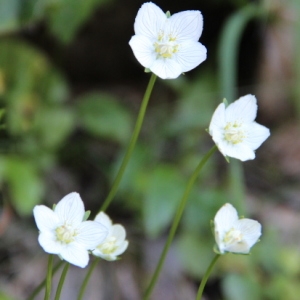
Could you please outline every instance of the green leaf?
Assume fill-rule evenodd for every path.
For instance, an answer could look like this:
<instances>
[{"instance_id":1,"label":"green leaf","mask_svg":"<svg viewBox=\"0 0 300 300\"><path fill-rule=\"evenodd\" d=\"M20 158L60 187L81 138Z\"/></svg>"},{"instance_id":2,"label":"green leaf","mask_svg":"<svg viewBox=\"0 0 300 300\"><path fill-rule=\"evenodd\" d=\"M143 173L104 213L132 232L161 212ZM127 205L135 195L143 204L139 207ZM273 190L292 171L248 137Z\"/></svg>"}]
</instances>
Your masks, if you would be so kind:
<instances>
[{"instance_id":1,"label":"green leaf","mask_svg":"<svg viewBox=\"0 0 300 300\"><path fill-rule=\"evenodd\" d=\"M129 111L114 98L107 94L98 94L90 94L78 99L77 112L77 118L82 127L95 136L104 138L123 143L128 143L132 129L131 117Z\"/></svg>"},{"instance_id":2,"label":"green leaf","mask_svg":"<svg viewBox=\"0 0 300 300\"><path fill-rule=\"evenodd\" d=\"M215 88L215 77L208 73L205 77L196 80L191 83L182 84L182 88L179 92L180 96L176 104L175 112L171 118L168 129L169 133L177 135L188 130L197 130L208 127L214 108L216 93L214 92Z\"/></svg>"},{"instance_id":3,"label":"green leaf","mask_svg":"<svg viewBox=\"0 0 300 300\"><path fill-rule=\"evenodd\" d=\"M47 0L0 0L0 34L9 32L19 30L26 25L35 21L39 19L43 16L45 9L45 4Z\"/></svg>"},{"instance_id":4,"label":"green leaf","mask_svg":"<svg viewBox=\"0 0 300 300\"><path fill-rule=\"evenodd\" d=\"M44 186L40 175L32 162L22 160L19 158L12 157L7 159L6 166L6 179L10 188L11 197L13 202L14 206L21 215L27 215L31 213L34 206L40 202L44 191Z\"/></svg>"},{"instance_id":5,"label":"green leaf","mask_svg":"<svg viewBox=\"0 0 300 300\"><path fill-rule=\"evenodd\" d=\"M251 277L246 275L238 274L227 274L222 283L222 285L223 291L225 295L225 299L232 300L241 300L239 299L248 300L258 300L262 299L261 297L261 293L259 284Z\"/></svg>"},{"instance_id":6,"label":"green leaf","mask_svg":"<svg viewBox=\"0 0 300 300\"><path fill-rule=\"evenodd\" d=\"M56 107L50 108L49 107L39 111L36 115L35 124L35 130L42 145L47 148L55 148L59 146L66 138L70 133L73 128L75 121L75 117L73 113L70 109L65 109L60 107Z\"/></svg>"},{"instance_id":7,"label":"green leaf","mask_svg":"<svg viewBox=\"0 0 300 300\"><path fill-rule=\"evenodd\" d=\"M185 180L175 166L162 164L152 171L149 175L147 188L145 192L145 196L143 209L145 230L148 235L153 238L158 236L171 222L183 193L185 186Z\"/></svg>"},{"instance_id":8,"label":"green leaf","mask_svg":"<svg viewBox=\"0 0 300 300\"><path fill-rule=\"evenodd\" d=\"M212 244L213 238L203 238L203 234L194 230L194 232L183 232L178 238L176 242L176 246L178 250L179 259L180 259L187 273L197 278L202 278L210 262L215 255L212 250Z\"/></svg>"},{"instance_id":9,"label":"green leaf","mask_svg":"<svg viewBox=\"0 0 300 300\"><path fill-rule=\"evenodd\" d=\"M19 11L20 5L19 0L11 0L7 1L4 0L0 1L0 33L6 32L14 29L17 28L18 22Z\"/></svg>"},{"instance_id":10,"label":"green leaf","mask_svg":"<svg viewBox=\"0 0 300 300\"><path fill-rule=\"evenodd\" d=\"M50 29L54 35L58 37L63 43L69 43L74 37L76 33L79 28L88 18L95 10L99 6L109 1L110 0L59 0L57 1L52 1L48 8L48 13Z\"/></svg>"}]
</instances>

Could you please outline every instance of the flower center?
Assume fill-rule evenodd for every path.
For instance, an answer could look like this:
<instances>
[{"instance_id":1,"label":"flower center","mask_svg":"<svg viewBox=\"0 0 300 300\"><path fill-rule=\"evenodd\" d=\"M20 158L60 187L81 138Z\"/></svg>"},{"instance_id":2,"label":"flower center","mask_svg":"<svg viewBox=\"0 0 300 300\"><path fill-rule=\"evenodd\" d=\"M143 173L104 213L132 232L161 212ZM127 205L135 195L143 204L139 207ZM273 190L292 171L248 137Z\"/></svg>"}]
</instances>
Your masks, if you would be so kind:
<instances>
[{"instance_id":1,"label":"flower center","mask_svg":"<svg viewBox=\"0 0 300 300\"><path fill-rule=\"evenodd\" d=\"M225 140L229 142L229 143L236 144L243 142L246 136L244 130L242 129L242 125L237 123L237 122L234 123L228 122L226 126L224 128L224 132L225 130L224 136Z\"/></svg>"},{"instance_id":2,"label":"flower center","mask_svg":"<svg viewBox=\"0 0 300 300\"><path fill-rule=\"evenodd\" d=\"M163 32L160 32L158 36L157 42L154 43L154 47L155 51L157 54L157 58L172 58L172 55L178 51L179 44L175 43L176 39L177 38L171 35L165 36Z\"/></svg>"},{"instance_id":3,"label":"flower center","mask_svg":"<svg viewBox=\"0 0 300 300\"><path fill-rule=\"evenodd\" d=\"M238 243L242 241L243 237L242 233L240 231L233 228L226 233L226 234L223 240L224 243L228 245L232 245Z\"/></svg>"},{"instance_id":4,"label":"flower center","mask_svg":"<svg viewBox=\"0 0 300 300\"><path fill-rule=\"evenodd\" d=\"M56 236L57 240L63 243L68 244L74 241L76 234L77 236L77 231L71 226L67 224L65 224L57 228L56 229Z\"/></svg>"},{"instance_id":5,"label":"flower center","mask_svg":"<svg viewBox=\"0 0 300 300\"><path fill-rule=\"evenodd\" d=\"M104 254L110 254L114 252L118 247L116 244L117 240L116 237L112 236L111 236L107 238L104 243L100 244L97 248Z\"/></svg>"}]
</instances>

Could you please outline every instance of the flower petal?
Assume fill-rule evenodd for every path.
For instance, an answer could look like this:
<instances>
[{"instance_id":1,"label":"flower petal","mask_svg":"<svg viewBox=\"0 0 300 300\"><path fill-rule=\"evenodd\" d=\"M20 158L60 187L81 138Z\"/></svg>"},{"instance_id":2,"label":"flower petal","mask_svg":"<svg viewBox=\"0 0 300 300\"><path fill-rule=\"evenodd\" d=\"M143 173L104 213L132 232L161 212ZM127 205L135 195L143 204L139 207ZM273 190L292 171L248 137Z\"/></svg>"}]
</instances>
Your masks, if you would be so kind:
<instances>
[{"instance_id":1,"label":"flower petal","mask_svg":"<svg viewBox=\"0 0 300 300\"><path fill-rule=\"evenodd\" d=\"M224 103L219 104L212 117L209 127L209 133L213 136L213 140L216 133L221 133L221 130L223 130L224 127L225 126L225 104ZM214 140L217 143L217 141ZM218 141L219 139L217 139Z\"/></svg>"},{"instance_id":2,"label":"flower petal","mask_svg":"<svg viewBox=\"0 0 300 300\"><path fill-rule=\"evenodd\" d=\"M251 160L255 158L255 153L252 149L248 147L248 145L244 143L234 144L228 142L224 140L222 141L221 141L217 144L218 148L223 155L226 156L238 159L242 161L244 161Z\"/></svg>"},{"instance_id":3,"label":"flower petal","mask_svg":"<svg viewBox=\"0 0 300 300\"><path fill-rule=\"evenodd\" d=\"M182 44L181 45L180 50L174 55L174 59L181 65L182 71L182 72L186 72L191 70L195 68L207 58L207 50L201 43L189 41Z\"/></svg>"},{"instance_id":4,"label":"flower petal","mask_svg":"<svg viewBox=\"0 0 300 300\"><path fill-rule=\"evenodd\" d=\"M155 60L150 68L151 71L159 77L163 79L174 79L178 77L183 71L182 72L182 67L175 61L171 59L161 59L163 58Z\"/></svg>"},{"instance_id":5,"label":"flower petal","mask_svg":"<svg viewBox=\"0 0 300 300\"><path fill-rule=\"evenodd\" d=\"M173 14L168 20L169 20L168 26L166 32L170 32L171 35L176 37L176 41L180 43L187 40L198 41L202 33L203 27L203 19L202 14L198 11L185 11Z\"/></svg>"},{"instance_id":6,"label":"flower petal","mask_svg":"<svg viewBox=\"0 0 300 300\"><path fill-rule=\"evenodd\" d=\"M270 130L264 126L259 124L255 122L254 122L250 124L248 129L247 130L247 136L244 142L244 143L248 145L248 147L252 149L252 150L256 150L270 135Z\"/></svg>"},{"instance_id":7,"label":"flower petal","mask_svg":"<svg viewBox=\"0 0 300 300\"><path fill-rule=\"evenodd\" d=\"M229 122L233 122L237 121L242 123L246 123L253 122L256 117L257 113L257 101L254 95L248 95L241 97L237 100L229 105L226 109L226 121Z\"/></svg>"},{"instance_id":8,"label":"flower petal","mask_svg":"<svg viewBox=\"0 0 300 300\"><path fill-rule=\"evenodd\" d=\"M108 229L101 224L98 223L94 221L84 221L86 222L82 222L78 228L79 233L76 237L76 242L82 245L85 249L90 250L94 249L98 245L102 243L106 238L108 234Z\"/></svg>"},{"instance_id":9,"label":"flower petal","mask_svg":"<svg viewBox=\"0 0 300 300\"><path fill-rule=\"evenodd\" d=\"M89 259L88 251L80 244L75 242L74 242L64 246L63 247L60 254L63 259L72 264L82 268L86 267L88 263Z\"/></svg>"},{"instance_id":10,"label":"flower petal","mask_svg":"<svg viewBox=\"0 0 300 300\"><path fill-rule=\"evenodd\" d=\"M242 232L243 236L243 238L250 248L256 243L261 235L261 228L262 228L260 223L254 220L250 219L239 219L234 225L234 227Z\"/></svg>"},{"instance_id":11,"label":"flower petal","mask_svg":"<svg viewBox=\"0 0 300 300\"><path fill-rule=\"evenodd\" d=\"M118 243L122 243L125 240L126 236L126 232L123 226L119 224L114 224L112 228L111 235L115 237L116 238Z\"/></svg>"},{"instance_id":12,"label":"flower petal","mask_svg":"<svg viewBox=\"0 0 300 300\"><path fill-rule=\"evenodd\" d=\"M44 250L45 252L53 254L59 254L61 251L62 246L60 242L58 242L54 233L55 232L41 232L39 235L38 240L40 245Z\"/></svg>"},{"instance_id":13,"label":"flower petal","mask_svg":"<svg viewBox=\"0 0 300 300\"><path fill-rule=\"evenodd\" d=\"M246 254L250 252L250 248L246 241L240 241L242 242L227 245L224 250L227 252L235 253Z\"/></svg>"},{"instance_id":14,"label":"flower petal","mask_svg":"<svg viewBox=\"0 0 300 300\"><path fill-rule=\"evenodd\" d=\"M54 211L47 207L43 205L38 205L34 207L33 212L34 217L39 231L43 232L55 230L55 229L58 225L60 223L59 220L58 216L54 213Z\"/></svg>"},{"instance_id":15,"label":"flower petal","mask_svg":"<svg viewBox=\"0 0 300 300\"><path fill-rule=\"evenodd\" d=\"M236 210L231 204L227 203L221 207L217 213L214 219L215 229L219 232L220 236L221 239L225 233L229 230L231 229L233 223L237 220L238 220L238 215Z\"/></svg>"},{"instance_id":16,"label":"flower petal","mask_svg":"<svg viewBox=\"0 0 300 300\"><path fill-rule=\"evenodd\" d=\"M122 242L119 246L114 253L115 256L118 256L124 253L128 247L128 243L129 244L127 240L126 240Z\"/></svg>"},{"instance_id":17,"label":"flower petal","mask_svg":"<svg viewBox=\"0 0 300 300\"><path fill-rule=\"evenodd\" d=\"M108 229L112 227L112 222L108 215L103 212L101 212L97 214L94 220L94 221L99 223L106 227Z\"/></svg>"},{"instance_id":18,"label":"flower petal","mask_svg":"<svg viewBox=\"0 0 300 300\"><path fill-rule=\"evenodd\" d=\"M84 205L79 194L75 192L73 192L63 197L63 199L59 201L54 210L60 219L61 220L70 224L74 227L78 226L82 221L84 216L85 211L84 209Z\"/></svg>"},{"instance_id":19,"label":"flower petal","mask_svg":"<svg viewBox=\"0 0 300 300\"><path fill-rule=\"evenodd\" d=\"M129 44L131 47L133 51L134 55L141 65L145 67L146 68L150 68L153 63L156 59L156 55L154 49L153 43L147 38L143 36L139 35L134 35L129 42Z\"/></svg>"},{"instance_id":20,"label":"flower petal","mask_svg":"<svg viewBox=\"0 0 300 300\"><path fill-rule=\"evenodd\" d=\"M154 3L148 2L150 3L144 3L140 9L139 10L135 20L134 26L134 30L136 35L142 35L150 39L157 39L158 37L158 33L162 30L163 30L165 22L166 22L167 18L166 14L156 5Z\"/></svg>"}]
</instances>

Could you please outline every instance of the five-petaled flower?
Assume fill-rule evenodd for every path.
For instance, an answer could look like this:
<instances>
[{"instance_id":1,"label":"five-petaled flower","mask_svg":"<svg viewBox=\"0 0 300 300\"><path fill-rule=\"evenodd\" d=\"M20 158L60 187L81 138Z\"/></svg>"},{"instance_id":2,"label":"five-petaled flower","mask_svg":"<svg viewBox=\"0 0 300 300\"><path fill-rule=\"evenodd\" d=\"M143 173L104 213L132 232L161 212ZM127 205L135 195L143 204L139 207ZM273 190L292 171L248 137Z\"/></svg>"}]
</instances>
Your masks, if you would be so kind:
<instances>
[{"instance_id":1,"label":"five-petaled flower","mask_svg":"<svg viewBox=\"0 0 300 300\"><path fill-rule=\"evenodd\" d=\"M119 224L115 224L113 225L111 220L104 212L100 212L95 218L95 222L97 222L109 229L109 233L105 240L96 247L92 252L96 256L100 257L105 260L112 261L116 260L118 256L126 250L128 246L128 242L129 241L125 240L126 236L126 232L123 226Z\"/></svg>"},{"instance_id":2,"label":"five-petaled flower","mask_svg":"<svg viewBox=\"0 0 300 300\"><path fill-rule=\"evenodd\" d=\"M84 221L83 219L85 214L84 205L78 193L73 192L67 195L61 200L57 204L53 210L43 205L39 205L35 206L33 212L36 223L39 230L40 231L38 241L45 252L58 255L63 259L70 263L83 268L88 264L89 258L88 250L93 250L99 244L104 241L108 233L108 229L103 225L93 221Z\"/></svg>"},{"instance_id":3,"label":"five-petaled flower","mask_svg":"<svg viewBox=\"0 0 300 300\"><path fill-rule=\"evenodd\" d=\"M181 73L189 71L196 67L206 59L206 48L198 41L202 33L203 27L203 19L200 11L185 11L177 13L171 16L168 13L166 14L157 6L153 3L149 2L142 5L138 12L134 25L135 34L131 39L129 43L137 60L145 67L162 79L173 79L178 77Z\"/></svg>"},{"instance_id":4,"label":"five-petaled flower","mask_svg":"<svg viewBox=\"0 0 300 300\"><path fill-rule=\"evenodd\" d=\"M261 235L261 224L255 220L249 219L239 219L236 209L230 204L226 202L217 213L214 219L214 226L215 238L218 248L218 252L221 254L228 252L244 254L248 254L250 252L250 248L256 243Z\"/></svg>"},{"instance_id":5,"label":"five-petaled flower","mask_svg":"<svg viewBox=\"0 0 300 300\"><path fill-rule=\"evenodd\" d=\"M221 103L217 108L213 115L209 128L209 132L221 153L225 156L232 157L244 161L256 158L254 150L255 150L269 137L270 133L269 129L255 122L257 111L257 103L255 96L249 94L240 98L231 104L226 108L224 103Z\"/></svg>"}]
</instances>

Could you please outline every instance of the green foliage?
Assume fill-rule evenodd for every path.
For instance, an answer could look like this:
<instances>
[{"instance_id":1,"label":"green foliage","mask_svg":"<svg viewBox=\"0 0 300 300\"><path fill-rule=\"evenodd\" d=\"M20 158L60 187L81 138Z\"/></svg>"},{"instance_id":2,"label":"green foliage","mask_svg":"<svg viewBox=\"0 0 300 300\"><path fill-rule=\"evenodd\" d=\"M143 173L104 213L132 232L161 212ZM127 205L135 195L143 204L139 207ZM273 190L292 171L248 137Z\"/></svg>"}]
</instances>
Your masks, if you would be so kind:
<instances>
[{"instance_id":1,"label":"green foliage","mask_svg":"<svg viewBox=\"0 0 300 300\"><path fill-rule=\"evenodd\" d=\"M2 0L0 3L0 34L1 34L17 30L23 26L27 25L30 22L36 21L41 15L43 11L43 7L46 0L38 0L40 1L32 0Z\"/></svg>"},{"instance_id":2,"label":"green foliage","mask_svg":"<svg viewBox=\"0 0 300 300\"><path fill-rule=\"evenodd\" d=\"M122 106L113 96L106 94L93 94L86 95L78 99L77 112L77 119L79 124L90 133L96 136L112 140L123 144L129 141L132 128L132 119L129 110Z\"/></svg>"},{"instance_id":3,"label":"green foliage","mask_svg":"<svg viewBox=\"0 0 300 300\"><path fill-rule=\"evenodd\" d=\"M44 189L44 184L41 174L52 165L53 154L70 133L74 125L74 114L62 105L68 94L68 88L60 74L51 66L43 55L25 43L14 40L7 39L0 41L0 97L1 105L7 109L4 118L6 132L13 141L8 140L8 153L14 153L14 155L2 153L1 158L1 182L8 185L8 199L11 199L13 205L20 214L30 214L34 205L42 200Z\"/></svg>"},{"instance_id":4,"label":"green foliage","mask_svg":"<svg viewBox=\"0 0 300 300\"><path fill-rule=\"evenodd\" d=\"M147 186L144 192L143 219L146 233L151 237L157 237L171 222L185 187L185 180L176 166L161 164L160 165L148 173Z\"/></svg>"},{"instance_id":5,"label":"green foliage","mask_svg":"<svg viewBox=\"0 0 300 300\"><path fill-rule=\"evenodd\" d=\"M37 204L41 201L44 190L44 186L43 181L37 168L32 162L28 162L16 157L8 157L5 161L6 168L4 174L9 187L11 190L11 195L14 207L17 209L20 214L31 214L33 206Z\"/></svg>"},{"instance_id":6,"label":"green foliage","mask_svg":"<svg viewBox=\"0 0 300 300\"><path fill-rule=\"evenodd\" d=\"M226 274L222 282L223 290L225 295L225 299L232 300L239 300L242 298L241 297L246 300L258 300L262 299L259 290L260 292L260 287L258 283L255 279L250 276L240 276L240 274Z\"/></svg>"},{"instance_id":7,"label":"green foliage","mask_svg":"<svg viewBox=\"0 0 300 300\"><path fill-rule=\"evenodd\" d=\"M55 0L57 1L51 0L49 3L47 14L48 14L49 26L52 33L57 37L64 43L69 43L74 37L78 29L87 19L94 12L96 8L112 0Z\"/></svg>"},{"instance_id":8,"label":"green foliage","mask_svg":"<svg viewBox=\"0 0 300 300\"><path fill-rule=\"evenodd\" d=\"M202 278L208 266L209 262L213 259L214 255L212 248L213 241L213 237L211 234L210 238L205 238L203 231L198 233L195 227L193 232L186 231L186 232L180 234L176 242L176 246L178 250L178 254L181 261L186 272L196 278Z\"/></svg>"}]
</instances>

